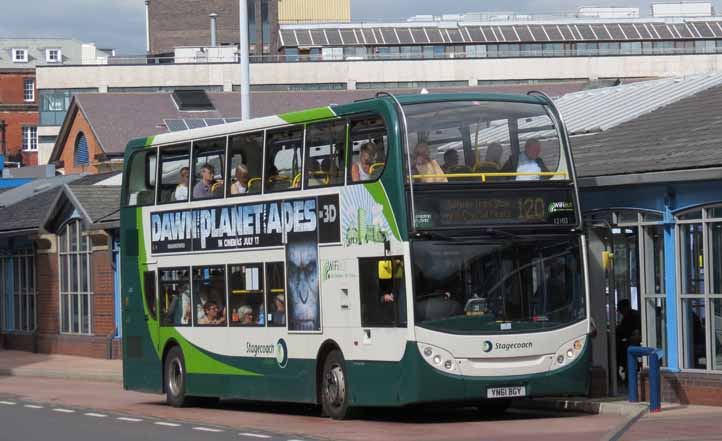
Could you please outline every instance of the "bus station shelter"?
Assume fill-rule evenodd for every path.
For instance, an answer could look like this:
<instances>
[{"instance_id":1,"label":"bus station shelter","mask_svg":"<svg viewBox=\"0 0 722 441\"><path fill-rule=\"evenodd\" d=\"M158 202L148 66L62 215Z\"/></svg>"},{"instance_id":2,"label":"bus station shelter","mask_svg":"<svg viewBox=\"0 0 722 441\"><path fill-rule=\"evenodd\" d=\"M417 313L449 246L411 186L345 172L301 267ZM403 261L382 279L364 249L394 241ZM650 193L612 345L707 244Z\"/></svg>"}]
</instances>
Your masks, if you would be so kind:
<instances>
[{"instance_id":1,"label":"bus station shelter","mask_svg":"<svg viewBox=\"0 0 722 441\"><path fill-rule=\"evenodd\" d=\"M599 332L593 343L595 367L602 373L596 381L600 394L618 395L625 391L618 370L627 361L618 359L616 328L621 317L615 312L620 301L626 300L641 318L642 345L662 349L662 397L664 401L722 406L722 237L722 117L717 110L722 106L722 86L716 83L696 91L694 83L705 79L691 78L668 84L660 83L654 93L639 96L632 93L616 100L614 106L606 109L610 118L624 118L624 112L635 113L641 105L655 108L593 135L577 134L572 141L589 244L591 311ZM679 86L691 92L668 102L664 102Z\"/></svg>"}]
</instances>

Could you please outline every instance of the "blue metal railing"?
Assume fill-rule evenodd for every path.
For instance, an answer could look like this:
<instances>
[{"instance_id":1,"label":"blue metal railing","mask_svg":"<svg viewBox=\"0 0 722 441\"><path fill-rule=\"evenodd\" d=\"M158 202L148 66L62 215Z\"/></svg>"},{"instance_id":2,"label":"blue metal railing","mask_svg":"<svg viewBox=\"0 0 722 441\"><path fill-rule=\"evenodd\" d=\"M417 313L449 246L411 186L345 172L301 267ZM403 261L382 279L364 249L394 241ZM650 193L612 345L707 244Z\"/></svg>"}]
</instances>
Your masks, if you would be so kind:
<instances>
[{"instance_id":1,"label":"blue metal railing","mask_svg":"<svg viewBox=\"0 0 722 441\"><path fill-rule=\"evenodd\" d=\"M630 402L639 402L637 383L638 383L637 374L637 360L641 357L648 357L649 363L648 376L649 378L650 412L657 412L661 410L661 385L660 360L664 354L663 350L655 348L636 346L630 346L627 350L627 358L628 394Z\"/></svg>"}]
</instances>

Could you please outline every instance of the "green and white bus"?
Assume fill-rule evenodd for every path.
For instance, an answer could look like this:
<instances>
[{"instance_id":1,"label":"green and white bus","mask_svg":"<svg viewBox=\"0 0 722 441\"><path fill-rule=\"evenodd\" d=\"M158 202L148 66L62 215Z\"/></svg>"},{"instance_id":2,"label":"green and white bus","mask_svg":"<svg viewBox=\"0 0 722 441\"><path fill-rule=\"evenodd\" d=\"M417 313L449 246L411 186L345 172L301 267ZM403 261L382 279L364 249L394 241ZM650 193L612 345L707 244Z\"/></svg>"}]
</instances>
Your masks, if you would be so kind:
<instances>
[{"instance_id":1,"label":"green and white bus","mask_svg":"<svg viewBox=\"0 0 722 441\"><path fill-rule=\"evenodd\" d=\"M130 142L126 150L121 215L124 388L166 394L170 405L181 406L198 397L228 398L320 404L327 415L341 420L361 406L396 406L427 402L461 402L500 409L513 397L583 394L587 391L590 354L586 249L572 158L562 119L551 101L545 95L459 94L427 94L399 96L381 93L373 99L149 137Z\"/></svg>"}]
</instances>

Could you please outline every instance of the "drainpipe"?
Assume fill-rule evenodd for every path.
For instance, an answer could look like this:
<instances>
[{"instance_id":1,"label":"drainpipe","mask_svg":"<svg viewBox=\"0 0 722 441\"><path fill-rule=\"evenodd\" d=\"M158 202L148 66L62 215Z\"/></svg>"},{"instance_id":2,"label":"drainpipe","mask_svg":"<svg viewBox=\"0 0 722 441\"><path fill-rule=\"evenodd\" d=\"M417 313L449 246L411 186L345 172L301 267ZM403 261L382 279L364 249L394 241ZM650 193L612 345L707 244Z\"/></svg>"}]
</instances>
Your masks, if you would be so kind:
<instances>
[{"instance_id":1,"label":"drainpipe","mask_svg":"<svg viewBox=\"0 0 722 441\"><path fill-rule=\"evenodd\" d=\"M5 120L0 120L0 145L2 149L1 151L4 158L5 157L7 156L6 135L6 130L7 124L6 126Z\"/></svg>"},{"instance_id":2,"label":"drainpipe","mask_svg":"<svg viewBox=\"0 0 722 441\"><path fill-rule=\"evenodd\" d=\"M149 10L150 0L145 0L146 10L146 52L149 53L151 49L150 46L150 25Z\"/></svg>"},{"instance_id":3,"label":"drainpipe","mask_svg":"<svg viewBox=\"0 0 722 441\"><path fill-rule=\"evenodd\" d=\"M210 25L211 41L210 46L212 47L216 47L217 45L217 38L216 33L217 25L216 27L217 22L217 18L218 14L214 13L210 13L212 14L209 14L210 20Z\"/></svg>"}]
</instances>

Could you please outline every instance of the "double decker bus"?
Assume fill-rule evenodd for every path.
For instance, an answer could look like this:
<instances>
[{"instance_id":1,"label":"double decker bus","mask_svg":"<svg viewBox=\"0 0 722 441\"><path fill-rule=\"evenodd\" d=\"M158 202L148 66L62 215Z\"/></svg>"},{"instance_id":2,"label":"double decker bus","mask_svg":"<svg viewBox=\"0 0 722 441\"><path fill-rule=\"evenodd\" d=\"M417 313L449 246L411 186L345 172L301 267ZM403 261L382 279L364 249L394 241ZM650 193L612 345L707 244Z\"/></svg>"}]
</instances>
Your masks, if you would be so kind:
<instances>
[{"instance_id":1,"label":"double decker bus","mask_svg":"<svg viewBox=\"0 0 722 441\"><path fill-rule=\"evenodd\" d=\"M320 404L326 416L345 419L354 408L430 402L460 402L501 409L513 398L586 393L590 355L586 248L573 163L563 123L551 100L542 95L462 94L429 94L398 96L382 93L373 99L145 138L130 142L126 151L121 214L124 388L166 394L169 405L182 406L199 397L228 398Z\"/></svg>"}]
</instances>

